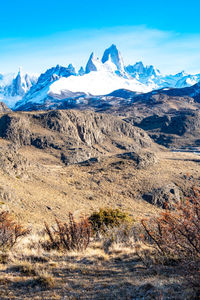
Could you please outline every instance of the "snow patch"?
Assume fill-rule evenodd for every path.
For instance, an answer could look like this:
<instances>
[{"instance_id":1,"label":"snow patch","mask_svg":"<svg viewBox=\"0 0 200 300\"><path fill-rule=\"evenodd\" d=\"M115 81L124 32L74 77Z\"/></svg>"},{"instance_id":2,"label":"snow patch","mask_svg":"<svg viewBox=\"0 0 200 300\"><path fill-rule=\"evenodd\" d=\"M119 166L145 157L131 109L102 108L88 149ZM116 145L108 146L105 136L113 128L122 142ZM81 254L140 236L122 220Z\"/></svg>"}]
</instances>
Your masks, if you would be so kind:
<instances>
[{"instance_id":1,"label":"snow patch","mask_svg":"<svg viewBox=\"0 0 200 300\"><path fill-rule=\"evenodd\" d=\"M152 90L152 86L146 86L139 82L135 79L127 79L120 77L115 74L104 71L99 71L97 72L93 71L83 76L71 76L67 78L61 78L55 82L50 86L49 93L58 95L67 90L74 92L81 92L88 93L94 95L103 95L108 94L112 92L117 89L128 89L133 91L142 92L147 92Z\"/></svg>"}]
</instances>

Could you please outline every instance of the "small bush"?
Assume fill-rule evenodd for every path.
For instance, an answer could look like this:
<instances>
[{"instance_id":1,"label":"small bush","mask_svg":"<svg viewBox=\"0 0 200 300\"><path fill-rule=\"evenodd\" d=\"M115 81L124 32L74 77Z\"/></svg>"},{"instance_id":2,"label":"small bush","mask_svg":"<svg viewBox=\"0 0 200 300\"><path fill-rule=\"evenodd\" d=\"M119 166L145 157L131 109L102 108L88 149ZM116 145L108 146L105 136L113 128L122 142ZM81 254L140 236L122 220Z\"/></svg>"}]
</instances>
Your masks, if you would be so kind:
<instances>
[{"instance_id":1,"label":"small bush","mask_svg":"<svg viewBox=\"0 0 200 300\"><path fill-rule=\"evenodd\" d=\"M80 222L76 222L73 216L70 212L69 217L69 223L63 223L56 219L56 222L57 228L52 227L50 228L46 222L45 225L45 230L48 236L48 240L44 243L43 242L43 247L48 250L54 249L71 251L69 250L76 250L81 251L86 249L89 244L90 240L91 230L91 226L87 218L83 218Z\"/></svg>"},{"instance_id":2,"label":"small bush","mask_svg":"<svg viewBox=\"0 0 200 300\"><path fill-rule=\"evenodd\" d=\"M30 233L30 230L28 229L23 228L21 225L16 223L11 215L7 212L1 212L0 215L0 250L5 251L11 249L16 243L20 237L23 237Z\"/></svg>"},{"instance_id":3,"label":"small bush","mask_svg":"<svg viewBox=\"0 0 200 300\"><path fill-rule=\"evenodd\" d=\"M181 205L177 204L175 209L172 211L168 210L160 215L158 218L147 220L142 220L142 224L145 230L149 237L160 253L164 256L171 256L176 257L176 256L180 259L184 259L189 257L192 259L200 258L200 200L194 198Z\"/></svg>"},{"instance_id":4,"label":"small bush","mask_svg":"<svg viewBox=\"0 0 200 300\"><path fill-rule=\"evenodd\" d=\"M94 212L88 219L92 226L93 231L96 232L105 232L105 230L109 227L119 227L121 224L126 223L130 224L133 220L127 213L123 212L118 209L107 208L105 209L100 209L99 212Z\"/></svg>"},{"instance_id":5,"label":"small bush","mask_svg":"<svg viewBox=\"0 0 200 300\"><path fill-rule=\"evenodd\" d=\"M200 290L200 273L200 196L197 192L196 196L188 200L181 204L174 204L174 209L163 212L159 217L147 220L143 220L142 224L147 236L146 236L149 240L148 245L154 248L154 261L161 262L164 264L177 265L181 265L183 274ZM146 258L152 259L147 252Z\"/></svg>"},{"instance_id":6,"label":"small bush","mask_svg":"<svg viewBox=\"0 0 200 300\"><path fill-rule=\"evenodd\" d=\"M110 227L101 235L99 237L102 242L103 248L106 253L107 253L114 247L123 247L133 248L133 244L134 246L137 240L138 242L138 237L140 233L140 232L137 231L140 230L137 225L131 226L131 224L123 222L120 226L114 227Z\"/></svg>"}]
</instances>

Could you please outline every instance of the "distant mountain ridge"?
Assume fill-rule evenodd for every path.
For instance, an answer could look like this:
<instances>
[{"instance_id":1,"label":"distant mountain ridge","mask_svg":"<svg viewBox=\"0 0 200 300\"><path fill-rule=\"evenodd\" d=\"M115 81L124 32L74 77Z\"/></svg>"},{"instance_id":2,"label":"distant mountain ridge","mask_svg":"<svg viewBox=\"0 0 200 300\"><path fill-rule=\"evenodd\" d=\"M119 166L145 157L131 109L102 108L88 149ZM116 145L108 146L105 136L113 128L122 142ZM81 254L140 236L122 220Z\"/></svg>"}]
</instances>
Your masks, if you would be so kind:
<instances>
[{"instance_id":1,"label":"distant mountain ridge","mask_svg":"<svg viewBox=\"0 0 200 300\"><path fill-rule=\"evenodd\" d=\"M37 80L37 76L32 76L28 74L24 74L21 69L20 69L17 75L10 73L12 74L0 74L0 101L1 101L5 102L8 106L12 107L14 103L18 101L25 96L26 93L28 92L32 85L36 84Z\"/></svg>"},{"instance_id":2,"label":"distant mountain ridge","mask_svg":"<svg viewBox=\"0 0 200 300\"><path fill-rule=\"evenodd\" d=\"M30 109L34 107L46 108L54 106L55 102L67 101L80 103L86 101L88 97L102 97L120 89L132 91L136 93L145 93L165 88L188 88L200 81L200 74L193 75L183 72L173 75L164 75L157 69L153 66L144 66L143 62L138 62L132 65L125 66L121 53L114 44L105 50L101 59L97 58L94 53L91 54L85 68L81 67L77 72L71 63L66 67L58 65L49 69L37 78L26 74L24 75L20 70L16 77L11 76L8 81L6 75L0 75L0 101L4 101L9 107L19 110Z\"/></svg>"}]
</instances>

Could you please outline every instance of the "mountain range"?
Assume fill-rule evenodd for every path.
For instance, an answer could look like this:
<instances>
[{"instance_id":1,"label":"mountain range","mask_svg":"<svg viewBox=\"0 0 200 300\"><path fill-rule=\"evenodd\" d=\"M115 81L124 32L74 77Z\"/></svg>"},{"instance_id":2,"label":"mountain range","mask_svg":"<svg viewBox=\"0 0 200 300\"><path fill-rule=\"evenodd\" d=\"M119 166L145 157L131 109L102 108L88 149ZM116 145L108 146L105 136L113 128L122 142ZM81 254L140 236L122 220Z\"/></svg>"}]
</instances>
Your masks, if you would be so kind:
<instances>
[{"instance_id":1,"label":"mountain range","mask_svg":"<svg viewBox=\"0 0 200 300\"><path fill-rule=\"evenodd\" d=\"M184 96L189 96L198 98L200 93L200 88L198 84L200 80L200 74L193 75L183 72L173 75L165 75L153 66L144 66L143 62L138 62L132 65L125 65L121 54L115 45L111 45L103 54L102 59L97 58L94 53L91 54L85 68L81 67L78 73L71 63L66 67L58 65L49 69L38 77L27 74L24 74L20 69L17 75L11 74L0 75L0 100L4 102L11 108L15 110L23 110L46 109L74 107L81 104L95 106L97 103L101 105L109 105L113 98L116 97L132 101L135 96L146 93L156 93L162 89L163 93L170 94L178 93Z\"/></svg>"}]
</instances>

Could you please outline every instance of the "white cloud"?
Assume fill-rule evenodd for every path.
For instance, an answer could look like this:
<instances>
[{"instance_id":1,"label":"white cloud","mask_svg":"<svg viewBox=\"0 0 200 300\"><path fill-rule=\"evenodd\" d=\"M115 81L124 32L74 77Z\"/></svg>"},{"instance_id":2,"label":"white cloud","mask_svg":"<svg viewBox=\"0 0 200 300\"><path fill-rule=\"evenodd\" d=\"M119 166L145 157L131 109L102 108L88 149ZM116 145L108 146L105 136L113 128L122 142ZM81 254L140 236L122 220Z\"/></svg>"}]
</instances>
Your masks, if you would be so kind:
<instances>
[{"instance_id":1,"label":"white cloud","mask_svg":"<svg viewBox=\"0 0 200 300\"><path fill-rule=\"evenodd\" d=\"M28 40L18 39L0 40L0 72L9 72L17 69L20 64L24 70L32 72L42 72L47 68L59 64L65 65L72 63L77 67L85 65L89 56L90 52L94 51L101 57L105 48L110 46L112 43L116 44L121 52L126 64L133 64L137 61L141 60L146 64L152 64L165 73L175 73L183 70L194 73L200 73L200 35L189 34L185 35L170 31L164 31L148 28L145 26L139 26L135 27L125 27L105 28L93 30L77 30L59 33L58 34L36 39L29 38Z\"/></svg>"}]
</instances>

